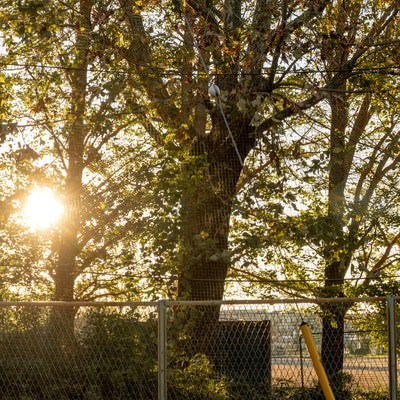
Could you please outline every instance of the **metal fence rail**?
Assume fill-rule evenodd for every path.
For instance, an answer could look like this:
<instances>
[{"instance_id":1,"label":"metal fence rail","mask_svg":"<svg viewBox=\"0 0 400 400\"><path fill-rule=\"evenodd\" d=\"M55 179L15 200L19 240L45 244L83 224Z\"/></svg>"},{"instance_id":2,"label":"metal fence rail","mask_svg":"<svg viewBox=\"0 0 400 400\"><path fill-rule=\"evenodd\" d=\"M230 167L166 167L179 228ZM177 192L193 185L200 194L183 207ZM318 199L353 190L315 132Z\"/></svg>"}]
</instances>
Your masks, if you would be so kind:
<instances>
[{"instance_id":1,"label":"metal fence rail","mask_svg":"<svg viewBox=\"0 0 400 400\"><path fill-rule=\"evenodd\" d=\"M352 303L346 314L343 345L344 355L340 393L336 387L337 399L397 399L396 331L398 327L394 318L399 299L388 297L361 299L330 299L200 302L169 301L112 303L0 302L0 398L5 400L68 399L96 400L105 399L158 399L162 400L231 399L322 399L316 375L299 329L301 322L306 321L311 328L317 347L321 350L322 318L321 305L336 302Z\"/></svg>"}]
</instances>

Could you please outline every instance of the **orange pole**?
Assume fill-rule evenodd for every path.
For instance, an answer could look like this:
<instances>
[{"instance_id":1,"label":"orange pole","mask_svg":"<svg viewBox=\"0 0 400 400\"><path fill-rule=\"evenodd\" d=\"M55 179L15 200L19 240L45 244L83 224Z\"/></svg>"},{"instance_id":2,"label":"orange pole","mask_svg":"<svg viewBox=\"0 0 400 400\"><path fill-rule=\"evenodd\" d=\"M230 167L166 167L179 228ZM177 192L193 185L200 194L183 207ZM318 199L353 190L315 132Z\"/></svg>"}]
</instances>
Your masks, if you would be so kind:
<instances>
[{"instance_id":1,"label":"orange pole","mask_svg":"<svg viewBox=\"0 0 400 400\"><path fill-rule=\"evenodd\" d=\"M312 333L310 328L306 322L301 322L303 323L299 326L311 357L313 365L318 377L320 384L322 390L324 394L326 400L335 400L329 381L324 368L321 361L313 338Z\"/></svg>"}]
</instances>

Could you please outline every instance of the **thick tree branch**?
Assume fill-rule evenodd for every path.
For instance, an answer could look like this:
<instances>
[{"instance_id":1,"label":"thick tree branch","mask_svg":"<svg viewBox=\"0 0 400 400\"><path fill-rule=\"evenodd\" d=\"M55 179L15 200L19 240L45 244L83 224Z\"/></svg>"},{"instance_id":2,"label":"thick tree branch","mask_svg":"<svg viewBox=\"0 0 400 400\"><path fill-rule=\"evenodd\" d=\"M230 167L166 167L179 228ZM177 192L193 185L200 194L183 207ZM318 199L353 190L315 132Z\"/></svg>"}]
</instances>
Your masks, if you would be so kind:
<instances>
[{"instance_id":1,"label":"thick tree branch","mask_svg":"<svg viewBox=\"0 0 400 400\"><path fill-rule=\"evenodd\" d=\"M368 285L370 280L376 278L379 274L382 271L387 267L386 263L394 246L399 243L400 235L400 231L398 234L394 236L392 240L387 245L384 253L367 274L363 283L363 287L364 286Z\"/></svg>"},{"instance_id":2,"label":"thick tree branch","mask_svg":"<svg viewBox=\"0 0 400 400\"><path fill-rule=\"evenodd\" d=\"M128 24L128 28L131 34L131 41L129 47L121 50L130 67L137 73L141 83L145 89L152 106L156 109L161 118L170 126L175 126L177 121L179 121L179 111L173 103L171 98L165 86L159 73L156 72L148 37L145 32L142 17L141 15L133 12L131 2L127 0L119 0L120 4L125 15Z\"/></svg>"},{"instance_id":3,"label":"thick tree branch","mask_svg":"<svg viewBox=\"0 0 400 400\"><path fill-rule=\"evenodd\" d=\"M378 142L374 147L372 153L369 157L369 161L360 174L356 187L354 197L354 204L359 204L361 201L362 193L364 186L366 180L368 176L372 171L377 159L379 153L382 149L384 143L390 134L391 133L387 133L382 136Z\"/></svg>"},{"instance_id":4,"label":"thick tree branch","mask_svg":"<svg viewBox=\"0 0 400 400\"><path fill-rule=\"evenodd\" d=\"M350 171L351 166L353 162L356 147L362 135L365 131L367 125L372 115L370 108L371 98L370 94L366 94L356 116L354 124L349 136L347 144L347 150L345 156L345 160L346 175L348 175Z\"/></svg>"},{"instance_id":5,"label":"thick tree branch","mask_svg":"<svg viewBox=\"0 0 400 400\"><path fill-rule=\"evenodd\" d=\"M202 16L203 19L212 25L214 32L218 32L221 33L220 23L218 21L223 21L223 14L213 6L211 1L207 1L205 5L204 2L196 0L187 0L187 4L194 10L195 10L197 14Z\"/></svg>"}]
</instances>

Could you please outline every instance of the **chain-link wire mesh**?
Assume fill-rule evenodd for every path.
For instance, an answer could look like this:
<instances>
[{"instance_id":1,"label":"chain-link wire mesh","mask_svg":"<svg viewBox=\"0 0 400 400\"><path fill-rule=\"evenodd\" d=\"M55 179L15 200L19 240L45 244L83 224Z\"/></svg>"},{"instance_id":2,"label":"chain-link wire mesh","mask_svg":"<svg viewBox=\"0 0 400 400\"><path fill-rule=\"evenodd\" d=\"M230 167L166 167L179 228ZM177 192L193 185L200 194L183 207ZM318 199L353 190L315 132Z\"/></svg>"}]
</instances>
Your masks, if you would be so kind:
<instances>
[{"instance_id":1,"label":"chain-link wire mesh","mask_svg":"<svg viewBox=\"0 0 400 400\"><path fill-rule=\"evenodd\" d=\"M172 306L168 315L168 399L200 399L211 398L215 399L236 398L266 399L270 391L271 367L271 330L270 321L263 318L262 312L254 318L250 316L258 311L250 307L242 309L220 308L220 304L202 305L195 306L189 304Z\"/></svg>"},{"instance_id":2,"label":"chain-link wire mesh","mask_svg":"<svg viewBox=\"0 0 400 400\"><path fill-rule=\"evenodd\" d=\"M189 302L170 305L168 317L168 399L220 398L225 399L322 399L318 378L299 328L302 321L308 321L318 352L322 354L322 342L326 345L324 364L329 376L336 399L350 399L369 394L375 399L387 399L389 383L388 360L388 341L385 315L380 312L386 308L386 301L357 303L344 301L322 304L300 302L296 304L241 303L228 304ZM338 319L337 309L345 310Z\"/></svg>"},{"instance_id":3,"label":"chain-link wire mesh","mask_svg":"<svg viewBox=\"0 0 400 400\"><path fill-rule=\"evenodd\" d=\"M145 305L93 307L44 307L37 305L12 306L0 308L0 387L1 399L52 399L126 399L130 398L147 400L157 398L157 317L154 306ZM72 315L73 324L68 324Z\"/></svg>"},{"instance_id":4,"label":"chain-link wire mesh","mask_svg":"<svg viewBox=\"0 0 400 400\"><path fill-rule=\"evenodd\" d=\"M329 355L337 375L329 375L337 400L368 398L378 400L389 398L389 345L385 299L373 299L368 301L348 303L342 327L318 300L293 302L183 302L163 301L165 314L161 313L160 302L148 303L72 304L68 306L64 305L32 303L0 303L0 399L80 399L84 400L117 399L158 399L181 400L212 399L221 400L236 399L322 399L317 377L306 345L299 329L300 324L305 320L311 329L318 350L321 355L324 342L329 349L339 350L336 340L343 345L341 354ZM324 327L324 318L329 317L332 329L343 330L341 338ZM166 341L161 340L160 333L164 326ZM160 382L166 386L160 392Z\"/></svg>"}]
</instances>

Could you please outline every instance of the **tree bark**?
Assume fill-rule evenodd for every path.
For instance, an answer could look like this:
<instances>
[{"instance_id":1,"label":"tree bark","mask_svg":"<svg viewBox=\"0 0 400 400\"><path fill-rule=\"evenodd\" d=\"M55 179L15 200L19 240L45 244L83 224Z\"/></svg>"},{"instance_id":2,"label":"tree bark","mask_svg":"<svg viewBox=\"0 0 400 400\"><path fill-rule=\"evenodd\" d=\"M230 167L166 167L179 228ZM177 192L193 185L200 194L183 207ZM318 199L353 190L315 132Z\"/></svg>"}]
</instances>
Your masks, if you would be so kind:
<instances>
[{"instance_id":1,"label":"tree bark","mask_svg":"<svg viewBox=\"0 0 400 400\"><path fill-rule=\"evenodd\" d=\"M346 272L347 250L345 240L345 209L346 205L345 190L349 172L347 165L346 131L348 124L348 100L346 92L347 86L347 79L337 86L338 94L330 95L329 100L331 112L330 129L330 156L329 183L328 189L327 230L325 234L325 246L324 250L325 266L325 281L324 296L329 297L344 297L343 287L344 277ZM333 387L337 386L335 379L343 369L344 351L344 313L340 304L333 303L323 308L321 360ZM344 45L348 23L348 17L343 6L338 5L338 16L335 28L335 33L340 39L333 38L328 35L323 41L322 48L326 54L327 65L334 69L340 69L348 62L349 56L348 47Z\"/></svg>"},{"instance_id":2,"label":"tree bark","mask_svg":"<svg viewBox=\"0 0 400 400\"><path fill-rule=\"evenodd\" d=\"M80 0L79 4L80 10L80 18L76 26L76 41L75 45L76 53L73 62L74 66L70 75L71 87L70 110L68 116L66 129L68 138L68 146L67 150L68 164L64 189L64 217L61 225L57 264L54 275L55 290L54 299L58 301L74 301L74 285L77 274L76 267L76 258L79 252L78 245L78 234L80 227L81 202L84 142L87 132L87 128L85 124L86 102L86 92L91 28L90 15L93 4L92 0ZM69 339L73 337L74 318L75 310L71 308L54 308L51 320L52 328L57 330L58 334Z\"/></svg>"},{"instance_id":3,"label":"tree bark","mask_svg":"<svg viewBox=\"0 0 400 400\"><path fill-rule=\"evenodd\" d=\"M182 236L183 254L181 272L178 284L178 298L188 300L223 300L225 281L230 263L228 245L229 226L233 202L236 194L236 186L243 168L242 161L254 145L247 130L250 129L248 121L243 118L241 132L235 131L237 137L236 148L227 136L226 127L221 120L216 123L210 135L198 140L191 150L192 163L186 166L185 175L185 181L190 183L183 192L181 213L182 223ZM188 336L194 340L190 345L189 354L203 353L207 355L212 345L212 340L219 317L220 306L214 306L194 307L188 310L190 317L186 320L190 322ZM236 149L240 151L240 156L236 153Z\"/></svg>"},{"instance_id":4,"label":"tree bark","mask_svg":"<svg viewBox=\"0 0 400 400\"><path fill-rule=\"evenodd\" d=\"M339 378L338 374L343 370L344 352L344 319L346 310L343 304L330 304L323 308L322 329L321 358L326 372L332 383L338 384L337 378Z\"/></svg>"},{"instance_id":5,"label":"tree bark","mask_svg":"<svg viewBox=\"0 0 400 400\"><path fill-rule=\"evenodd\" d=\"M223 296L224 285L229 263L228 242L229 228L232 206L236 193L236 186L243 167L242 163L248 153L254 145L254 139L250 139L249 130L252 130L247 120L243 117L240 124L233 124L242 127L236 129L235 144L229 138L223 120L218 120L210 134L199 138L191 150L192 163L186 166L185 177L188 183L184 190L181 209L182 225L181 233L184 249L182 272L179 284L178 297L182 299L201 300L221 300Z\"/></svg>"},{"instance_id":6,"label":"tree bark","mask_svg":"<svg viewBox=\"0 0 400 400\"><path fill-rule=\"evenodd\" d=\"M346 262L347 256L344 235L345 190L348 174L345 164L346 152L345 134L347 125L347 106L345 96L341 97L332 97L330 102L332 115L331 116L330 163L328 197L328 212L327 216L328 226L326 234L324 256L326 265L325 270L325 281L324 296L329 297L344 297L343 286L345 273L347 269ZM323 310L322 326L323 324L321 355L322 362L331 380L343 369L344 345L344 315L339 305L333 304ZM342 85L341 89L345 90L346 85Z\"/></svg>"}]
</instances>

